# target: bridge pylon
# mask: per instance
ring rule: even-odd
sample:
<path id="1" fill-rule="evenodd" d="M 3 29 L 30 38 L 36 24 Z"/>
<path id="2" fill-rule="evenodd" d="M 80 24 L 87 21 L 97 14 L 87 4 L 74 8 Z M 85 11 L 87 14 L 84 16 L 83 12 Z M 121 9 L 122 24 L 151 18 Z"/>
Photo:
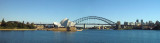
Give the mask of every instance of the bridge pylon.
<path id="1" fill-rule="evenodd" d="M 86 29 L 86 25 L 85 23 L 83 28 Z"/>

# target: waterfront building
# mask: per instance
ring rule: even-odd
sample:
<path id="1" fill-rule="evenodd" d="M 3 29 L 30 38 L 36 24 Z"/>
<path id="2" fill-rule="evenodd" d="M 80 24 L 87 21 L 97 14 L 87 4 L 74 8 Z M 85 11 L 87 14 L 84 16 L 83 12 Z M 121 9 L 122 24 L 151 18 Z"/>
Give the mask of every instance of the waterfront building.
<path id="1" fill-rule="evenodd" d="M 154 23 L 151 21 L 149 21 L 149 23 Z"/>
<path id="2" fill-rule="evenodd" d="M 130 23 L 128 22 L 124 22 L 124 25 L 130 25 Z"/>
<path id="3" fill-rule="evenodd" d="M 68 21 L 70 20 L 66 18 L 64 19 L 60 22 L 61 26 L 67 27 L 68 25 Z"/>
<path id="4" fill-rule="evenodd" d="M 117 21 L 116 27 L 117 29 L 121 29 L 121 25 L 120 21 Z"/>
<path id="5" fill-rule="evenodd" d="M 158 25 L 160 24 L 160 22 L 157 20 L 155 24 Z"/>
<path id="6" fill-rule="evenodd" d="M 138 18 L 136 21 L 137 22 L 139 22 Z"/>
<path id="7" fill-rule="evenodd" d="M 141 21 L 142 24 L 143 20 L 143 18 Z"/>
<path id="8" fill-rule="evenodd" d="M 155 24 L 151 21 L 149 21 L 149 25 L 152 26 Z"/>
<path id="9" fill-rule="evenodd" d="M 45 28 L 53 28 L 55 26 L 53 25 L 45 25 Z"/>
<path id="10" fill-rule="evenodd" d="M 142 24 L 138 22 L 135 22 L 136 27 L 137 26 L 140 26 Z"/>
<path id="11" fill-rule="evenodd" d="M 141 21 L 141 25 L 142 25 L 146 24 L 143 22 L 143 18 Z"/>
<path id="12" fill-rule="evenodd" d="M 67 18 L 63 19 L 60 23 L 54 22 L 53 25 L 54 23 L 54 27 L 71 27 L 75 26 L 75 23 L 74 23 L 68 20 L 70 19 Z"/>
<path id="13" fill-rule="evenodd" d="M 35 29 L 42 29 L 46 26 L 42 25 L 33 25 L 37 28 Z"/>
<path id="14" fill-rule="evenodd" d="M 135 25 L 134 22 L 130 22 L 130 25 L 133 25 L 131 26 Z"/>
<path id="15" fill-rule="evenodd" d="M 69 28 L 70 27 L 75 26 L 75 23 L 70 21 L 68 23 Z"/>
<path id="16" fill-rule="evenodd" d="M 61 24 L 56 22 L 53 23 L 54 26 L 52 27 L 61 27 Z"/>
<path id="17" fill-rule="evenodd" d="M 143 22 L 143 18 L 141 21 L 141 29 L 145 29 L 145 25 L 144 27 L 145 23 Z"/>
<path id="18" fill-rule="evenodd" d="M 137 19 L 135 23 L 135 26 L 140 26 L 141 24 L 138 19 Z"/>
<path id="19" fill-rule="evenodd" d="M 75 26 L 75 23 L 74 23 L 68 20 L 70 19 L 66 18 L 64 19 L 60 22 L 61 26 L 66 27 L 70 27 Z"/>
<path id="20" fill-rule="evenodd" d="M 148 23 L 147 21 L 145 25 L 149 25 L 149 21 Z"/>

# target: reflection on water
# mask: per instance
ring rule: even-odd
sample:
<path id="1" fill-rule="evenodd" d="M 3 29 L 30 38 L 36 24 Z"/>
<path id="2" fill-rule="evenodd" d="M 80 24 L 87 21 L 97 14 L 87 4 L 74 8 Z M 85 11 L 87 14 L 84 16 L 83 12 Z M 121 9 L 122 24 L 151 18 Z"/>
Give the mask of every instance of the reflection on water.
<path id="1" fill-rule="evenodd" d="M 0 43 L 160 43 L 160 31 L 152 30 L 83 30 L 85 31 L 77 32 L 66 32 L 50 31 L 0 31 Z"/>

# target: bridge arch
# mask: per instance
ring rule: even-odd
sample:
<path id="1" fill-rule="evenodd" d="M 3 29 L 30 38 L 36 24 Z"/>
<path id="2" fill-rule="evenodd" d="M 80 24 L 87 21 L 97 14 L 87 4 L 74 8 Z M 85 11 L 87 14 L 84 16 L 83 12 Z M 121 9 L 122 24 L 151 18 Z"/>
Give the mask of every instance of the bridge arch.
<path id="1" fill-rule="evenodd" d="M 94 16 L 86 16 L 88 17 L 83 17 L 73 21 L 73 22 L 77 24 L 83 21 L 91 19 L 96 19 L 104 22 L 109 25 L 115 25 L 116 23 L 108 19 L 102 17 Z"/>

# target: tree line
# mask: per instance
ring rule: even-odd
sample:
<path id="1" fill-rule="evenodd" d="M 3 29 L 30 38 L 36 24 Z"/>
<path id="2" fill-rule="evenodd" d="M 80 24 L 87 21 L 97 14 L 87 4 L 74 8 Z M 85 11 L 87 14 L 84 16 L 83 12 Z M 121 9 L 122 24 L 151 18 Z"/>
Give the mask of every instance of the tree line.
<path id="1" fill-rule="evenodd" d="M 35 28 L 34 23 L 31 23 L 31 25 L 28 21 L 25 25 L 24 20 L 21 24 L 21 22 L 5 22 L 4 18 L 1 22 L 0 29 L 34 29 Z"/>

